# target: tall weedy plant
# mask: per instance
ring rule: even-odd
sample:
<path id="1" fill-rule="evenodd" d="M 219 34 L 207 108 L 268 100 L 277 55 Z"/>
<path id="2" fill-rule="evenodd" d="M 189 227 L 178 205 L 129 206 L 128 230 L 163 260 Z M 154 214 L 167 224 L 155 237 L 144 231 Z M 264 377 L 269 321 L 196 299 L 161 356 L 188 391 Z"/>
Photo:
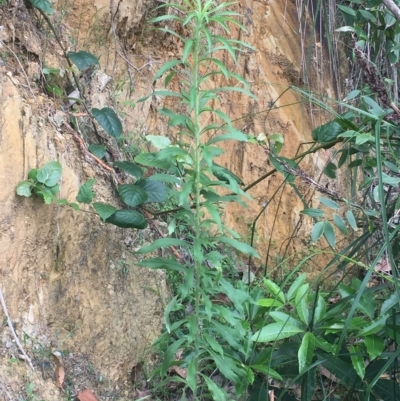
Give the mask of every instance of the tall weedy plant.
<path id="1" fill-rule="evenodd" d="M 185 38 L 172 28 L 160 28 L 165 32 L 178 38 L 184 43 L 182 58 L 166 62 L 154 77 L 155 81 L 164 76 L 164 87 L 179 86 L 181 91 L 157 90 L 150 96 L 174 97 L 179 99 L 181 113 L 163 107 L 159 112 L 169 117 L 169 125 L 179 133 L 179 143 L 171 145 L 166 141 L 152 137 L 153 144 L 160 148 L 159 152 L 140 156 L 140 163 L 157 167 L 173 160 L 171 181 L 179 183 L 178 189 L 172 189 L 171 194 L 181 208 L 174 216 L 169 225 L 170 238 L 159 239 L 141 249 L 139 253 L 147 253 L 163 247 L 179 246 L 186 257 L 179 260 L 166 258 L 151 258 L 141 262 L 142 266 L 174 270 L 180 272 L 182 279 L 177 294 L 167 306 L 165 312 L 166 332 L 158 342 L 168 343 L 162 363 L 154 373 L 164 377 L 171 366 L 180 365 L 187 370 L 186 380 L 178 377 L 173 379 L 184 383 L 184 392 L 191 391 L 195 399 L 209 398 L 226 401 L 229 397 L 220 381 L 235 383 L 236 394 L 242 394 L 254 378 L 251 368 L 246 365 L 251 348 L 251 331 L 241 323 L 246 320 L 246 311 L 243 305 L 250 297 L 245 287 L 236 288 L 224 276 L 222 265 L 228 248 L 258 257 L 254 249 L 239 240 L 239 236 L 224 225 L 221 216 L 221 206 L 227 202 L 242 202 L 241 197 L 250 197 L 240 189 L 240 179 L 228 170 L 218 165 L 213 160 L 224 152 L 217 144 L 229 140 L 247 141 L 247 135 L 234 127 L 228 115 L 214 106 L 219 104 L 221 92 L 238 92 L 254 98 L 248 82 L 242 77 L 230 71 L 221 56 L 229 56 L 236 63 L 236 53 L 253 48 L 244 42 L 229 38 L 229 25 L 244 29 L 236 19 L 238 14 L 227 9 L 234 3 L 220 3 L 210 0 L 183 0 L 182 4 L 164 4 L 159 8 L 167 8 L 174 13 L 153 19 L 153 24 L 168 21 L 183 27 Z M 225 306 L 213 301 L 220 292 L 226 294 L 229 299 Z M 186 227 L 184 239 L 178 238 L 177 226 Z M 223 86 L 215 88 L 212 79 L 220 75 Z M 180 359 L 176 355 L 178 350 L 184 350 Z M 220 380 L 219 386 L 214 379 L 212 374 Z"/>

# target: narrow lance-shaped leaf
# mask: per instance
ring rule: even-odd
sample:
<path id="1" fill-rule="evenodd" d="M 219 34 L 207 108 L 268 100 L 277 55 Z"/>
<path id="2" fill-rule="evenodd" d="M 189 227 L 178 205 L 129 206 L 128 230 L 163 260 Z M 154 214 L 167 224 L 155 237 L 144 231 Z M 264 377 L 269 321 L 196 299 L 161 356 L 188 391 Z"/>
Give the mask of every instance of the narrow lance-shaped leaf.
<path id="1" fill-rule="evenodd" d="M 299 373 L 301 373 L 305 370 L 311 365 L 314 354 L 315 347 L 316 343 L 314 335 L 311 332 L 307 332 L 303 337 L 298 353 L 299 369 Z"/>

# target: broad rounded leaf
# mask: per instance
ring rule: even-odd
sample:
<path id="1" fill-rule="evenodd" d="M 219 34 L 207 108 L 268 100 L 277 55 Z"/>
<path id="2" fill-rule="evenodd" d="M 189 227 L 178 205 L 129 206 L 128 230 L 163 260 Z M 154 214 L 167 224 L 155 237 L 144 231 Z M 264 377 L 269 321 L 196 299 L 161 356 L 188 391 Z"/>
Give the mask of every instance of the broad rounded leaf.
<path id="1" fill-rule="evenodd" d="M 32 183 L 29 181 L 23 181 L 19 183 L 16 189 L 16 193 L 20 196 L 30 197 L 32 193 L 31 192 Z"/>
<path id="2" fill-rule="evenodd" d="M 113 163 L 113 167 L 114 166 L 131 175 L 140 179 L 141 178 L 143 174 L 143 170 L 136 164 L 128 161 L 117 161 Z"/>
<path id="3" fill-rule="evenodd" d="M 103 158 L 106 153 L 106 147 L 102 145 L 94 144 L 93 144 L 89 146 L 88 149 L 91 153 L 100 159 Z"/>
<path id="4" fill-rule="evenodd" d="M 166 200 L 168 195 L 168 189 L 165 185 L 160 182 L 154 180 L 148 179 L 144 179 L 139 181 L 134 185 L 139 187 L 147 194 L 147 198 L 146 202 L 162 202 Z"/>
<path id="5" fill-rule="evenodd" d="M 115 138 L 119 138 L 122 133 L 122 125 L 120 120 L 115 112 L 110 108 L 106 107 L 101 109 L 94 108 L 91 110 L 93 115 L 96 120 L 100 125 L 107 133 Z"/>
<path id="6" fill-rule="evenodd" d="M 139 205 L 143 203 L 148 199 L 148 195 L 146 193 L 140 186 L 128 184 L 124 184 L 126 185 L 119 185 L 118 187 L 118 191 L 123 201 L 129 206 L 134 207 Z"/>
<path id="7" fill-rule="evenodd" d="M 83 70 L 93 65 L 98 65 L 99 63 L 98 58 L 92 54 L 84 51 L 80 51 L 78 52 L 68 52 L 67 55 L 73 62 L 78 68 L 79 70 Z"/>
<path id="8" fill-rule="evenodd" d="M 335 139 L 344 131 L 340 124 L 337 121 L 333 120 L 314 129 L 312 133 L 312 137 L 316 142 L 320 143 L 324 143 L 329 142 Z"/>
<path id="9" fill-rule="evenodd" d="M 50 2 L 47 0 L 29 0 L 32 5 L 36 8 L 46 13 L 51 15 L 54 11 L 52 7 Z"/>
<path id="10" fill-rule="evenodd" d="M 114 206 L 107 204 L 96 202 L 98 203 L 93 203 L 93 206 L 95 210 L 103 221 L 104 221 L 108 218 L 117 210 Z"/>
<path id="11" fill-rule="evenodd" d="M 140 213 L 136 211 L 123 209 L 124 210 L 118 210 L 114 213 L 108 218 L 107 217 L 106 222 L 123 228 L 132 228 L 143 229 L 147 227 L 147 221 L 144 216 Z"/>
<path id="12" fill-rule="evenodd" d="M 274 342 L 282 339 L 291 337 L 304 331 L 298 327 L 283 323 L 273 323 L 264 327 L 258 331 L 252 336 L 251 340 L 257 342 Z"/>
<path id="13" fill-rule="evenodd" d="M 159 149 L 163 149 L 171 145 L 171 142 L 169 138 L 164 136 L 154 135 L 148 135 L 147 134 L 146 139 L 151 142 L 154 147 Z"/>
<path id="14" fill-rule="evenodd" d="M 51 187 L 56 185 L 61 177 L 62 171 L 62 167 L 60 163 L 58 162 L 50 162 L 38 170 L 36 180 L 37 178 L 37 181 L 42 183 L 46 185 L 47 187 Z"/>

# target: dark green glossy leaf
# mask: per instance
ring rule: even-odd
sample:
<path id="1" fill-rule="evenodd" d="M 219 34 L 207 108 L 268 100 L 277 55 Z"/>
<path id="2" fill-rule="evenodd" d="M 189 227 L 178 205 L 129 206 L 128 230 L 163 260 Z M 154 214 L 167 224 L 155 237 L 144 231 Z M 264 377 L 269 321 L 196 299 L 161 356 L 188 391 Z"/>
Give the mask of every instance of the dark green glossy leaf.
<path id="1" fill-rule="evenodd" d="M 103 221 L 106 221 L 117 209 L 113 206 L 108 204 L 100 203 L 97 202 L 92 204 L 93 207 Z"/>
<path id="2" fill-rule="evenodd" d="M 128 161 L 117 161 L 113 163 L 113 166 L 115 166 L 125 172 L 131 175 L 140 179 L 141 178 L 143 174 L 143 170 L 136 164 Z"/>
<path id="3" fill-rule="evenodd" d="M 29 0 L 32 5 L 36 8 L 50 15 L 53 14 L 54 11 L 52 7 L 50 2 L 47 0 Z"/>
<path id="4" fill-rule="evenodd" d="M 104 157 L 106 153 L 106 147 L 102 145 L 94 144 L 93 144 L 88 147 L 88 150 L 93 154 L 100 159 Z"/>
<path id="5" fill-rule="evenodd" d="M 67 55 L 73 62 L 78 68 L 79 70 L 83 70 L 93 65 L 98 65 L 99 63 L 97 57 L 92 54 L 85 51 L 79 51 L 77 52 L 68 52 Z"/>
<path id="6" fill-rule="evenodd" d="M 148 196 L 145 190 L 139 186 L 135 184 L 134 185 L 130 184 L 118 185 L 118 191 L 123 201 L 129 206 L 134 207 L 140 205 L 148 200 Z"/>
<path id="7" fill-rule="evenodd" d="M 144 216 L 140 213 L 136 211 L 123 209 L 124 210 L 118 210 L 114 213 L 108 218 L 107 217 L 106 222 L 117 226 L 123 228 L 132 228 L 143 229 L 147 227 L 147 221 Z"/>
<path id="8" fill-rule="evenodd" d="M 91 111 L 93 115 L 96 120 L 100 125 L 108 134 L 117 139 L 121 136 L 122 132 L 122 125 L 120 120 L 114 110 L 107 107 L 101 109 L 93 108 Z"/>
<path id="9" fill-rule="evenodd" d="M 161 182 L 150 179 L 143 179 L 137 182 L 136 182 L 135 186 L 139 187 L 147 194 L 147 198 L 146 202 L 163 202 L 167 199 L 168 195 L 168 188 L 163 184 Z"/>

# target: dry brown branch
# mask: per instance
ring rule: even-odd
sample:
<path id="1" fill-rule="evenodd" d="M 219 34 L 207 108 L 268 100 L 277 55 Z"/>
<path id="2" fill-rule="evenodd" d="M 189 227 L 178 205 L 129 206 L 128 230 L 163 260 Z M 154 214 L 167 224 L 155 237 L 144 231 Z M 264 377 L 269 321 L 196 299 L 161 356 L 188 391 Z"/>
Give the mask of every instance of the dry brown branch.
<path id="1" fill-rule="evenodd" d="M 0 288 L 0 301 L 2 305 L 5 314 L 7 318 L 8 327 L 9 327 L 13 335 L 17 345 L 21 352 L 25 358 L 25 359 L 29 364 L 32 371 L 34 371 L 34 368 L 31 360 L 26 353 L 21 344 L 16 334 L 6 306 L 2 291 Z"/>
<path id="2" fill-rule="evenodd" d="M 400 21 L 400 8 L 395 4 L 393 0 L 382 0 L 382 2 L 392 13 L 397 20 Z"/>

